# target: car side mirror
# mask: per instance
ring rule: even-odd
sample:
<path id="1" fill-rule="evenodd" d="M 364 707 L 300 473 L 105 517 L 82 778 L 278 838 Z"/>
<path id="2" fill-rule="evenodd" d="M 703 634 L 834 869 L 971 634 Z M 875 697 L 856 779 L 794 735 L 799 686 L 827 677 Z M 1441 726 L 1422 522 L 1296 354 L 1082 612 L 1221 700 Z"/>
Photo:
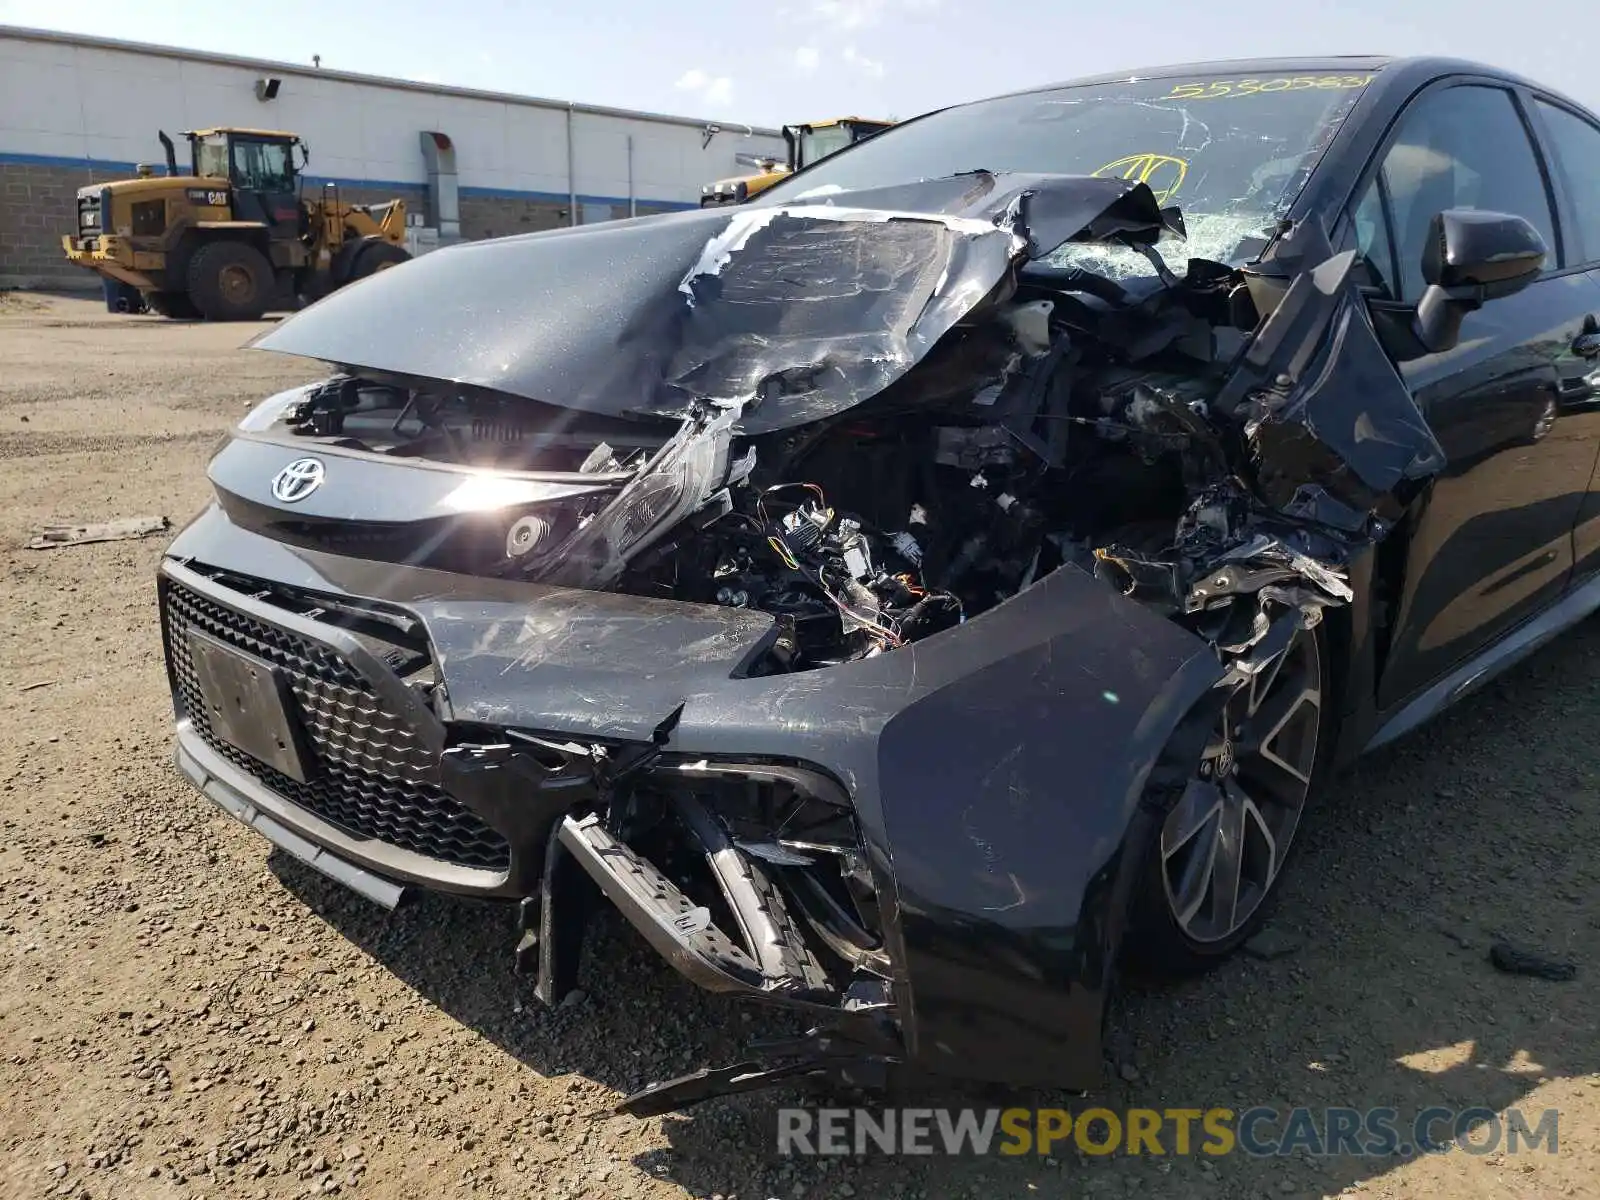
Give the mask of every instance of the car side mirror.
<path id="1" fill-rule="evenodd" d="M 1523 289 L 1542 272 L 1548 251 L 1539 232 L 1523 217 L 1497 212 L 1455 208 L 1442 211 L 1432 219 L 1420 266 L 1427 286 L 1416 307 L 1412 333 L 1429 354 L 1451 349 L 1458 343 L 1463 317 L 1488 301 L 1511 295 Z"/>

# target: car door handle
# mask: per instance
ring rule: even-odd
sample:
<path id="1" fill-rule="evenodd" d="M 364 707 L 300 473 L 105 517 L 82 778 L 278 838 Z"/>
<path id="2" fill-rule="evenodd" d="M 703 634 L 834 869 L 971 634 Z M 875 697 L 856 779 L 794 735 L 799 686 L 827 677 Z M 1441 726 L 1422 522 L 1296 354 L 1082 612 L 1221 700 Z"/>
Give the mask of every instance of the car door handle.
<path id="1" fill-rule="evenodd" d="M 1571 350 L 1575 355 L 1585 358 L 1600 357 L 1600 331 L 1590 330 L 1582 333 L 1575 338 L 1571 345 Z"/>

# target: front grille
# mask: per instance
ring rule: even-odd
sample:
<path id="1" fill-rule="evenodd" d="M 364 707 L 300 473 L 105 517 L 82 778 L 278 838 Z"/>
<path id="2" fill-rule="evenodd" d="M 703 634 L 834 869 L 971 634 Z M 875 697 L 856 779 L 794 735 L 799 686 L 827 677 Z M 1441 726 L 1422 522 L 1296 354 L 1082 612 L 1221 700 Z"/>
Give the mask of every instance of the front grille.
<path id="1" fill-rule="evenodd" d="M 213 751 L 285 799 L 360 838 L 376 840 L 454 865 L 501 871 L 509 869 L 509 847 L 504 838 L 442 790 L 436 760 L 403 717 L 390 711 L 356 670 L 338 654 L 299 635 L 229 608 L 168 579 L 164 587 L 163 616 L 178 700 L 196 732 Z M 305 784 L 225 743 L 212 729 L 186 636 L 191 627 L 273 664 L 285 673 L 318 763 Z"/>
<path id="2" fill-rule="evenodd" d="M 96 233 L 100 232 L 101 221 L 100 202 L 98 198 L 80 197 L 77 202 L 78 220 L 80 234 Z"/>

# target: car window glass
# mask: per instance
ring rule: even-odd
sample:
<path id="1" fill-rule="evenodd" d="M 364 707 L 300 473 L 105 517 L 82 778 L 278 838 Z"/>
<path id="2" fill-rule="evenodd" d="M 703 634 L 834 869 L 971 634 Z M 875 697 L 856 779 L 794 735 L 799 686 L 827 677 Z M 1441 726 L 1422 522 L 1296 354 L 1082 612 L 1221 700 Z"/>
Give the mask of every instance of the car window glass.
<path id="1" fill-rule="evenodd" d="M 1391 204 L 1405 301 L 1416 301 L 1424 289 L 1420 266 L 1431 220 L 1440 211 L 1454 207 L 1510 213 L 1527 219 L 1545 239 L 1551 266 L 1555 260 L 1555 239 L 1547 194 L 1533 150 L 1509 92 L 1488 86 L 1457 86 L 1428 92 L 1406 110 L 1382 169 Z"/>
<path id="2" fill-rule="evenodd" d="M 1365 283 L 1380 290 L 1387 299 L 1399 296 L 1397 281 L 1393 278 L 1394 258 L 1390 227 L 1383 209 L 1381 190 L 1375 177 L 1369 184 L 1352 214 L 1352 230 L 1359 268 L 1365 272 Z"/>
<path id="3" fill-rule="evenodd" d="M 1555 105 L 1536 101 L 1547 132 L 1557 168 L 1564 177 L 1571 196 L 1576 247 L 1569 250 L 1568 261 L 1592 262 L 1600 259 L 1600 130 L 1583 118 Z"/>
<path id="4" fill-rule="evenodd" d="M 1173 76 L 1072 85 L 959 105 L 900 124 L 831 156 L 766 190 L 754 204 L 777 205 L 809 200 L 843 203 L 835 194 L 970 176 L 976 190 L 984 173 L 1092 175 L 1146 183 L 1161 202 L 1181 208 L 1188 237 L 1164 239 L 1157 249 L 1172 270 L 1182 273 L 1192 256 L 1230 263 L 1249 261 L 1265 247 L 1343 121 L 1374 76 L 1366 71 L 1350 73 Z M 1150 277 L 1156 270 L 1146 256 L 1125 248 L 1067 244 L 1051 257 L 1053 264 L 1079 266 L 1116 279 Z"/>

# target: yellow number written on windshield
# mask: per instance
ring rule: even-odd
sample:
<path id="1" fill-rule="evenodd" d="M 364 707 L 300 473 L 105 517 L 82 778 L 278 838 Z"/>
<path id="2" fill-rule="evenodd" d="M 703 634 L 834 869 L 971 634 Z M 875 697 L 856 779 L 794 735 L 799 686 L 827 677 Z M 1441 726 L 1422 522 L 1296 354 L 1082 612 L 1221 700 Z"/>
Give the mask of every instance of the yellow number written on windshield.
<path id="1" fill-rule="evenodd" d="M 1339 90 L 1363 88 L 1372 81 L 1371 74 L 1279 77 L 1263 79 L 1217 80 L 1176 84 L 1164 99 L 1217 99 L 1232 96 L 1245 96 L 1297 90 Z"/>

